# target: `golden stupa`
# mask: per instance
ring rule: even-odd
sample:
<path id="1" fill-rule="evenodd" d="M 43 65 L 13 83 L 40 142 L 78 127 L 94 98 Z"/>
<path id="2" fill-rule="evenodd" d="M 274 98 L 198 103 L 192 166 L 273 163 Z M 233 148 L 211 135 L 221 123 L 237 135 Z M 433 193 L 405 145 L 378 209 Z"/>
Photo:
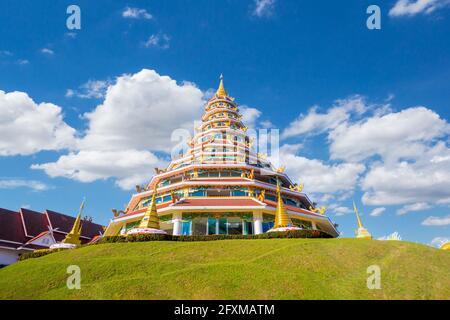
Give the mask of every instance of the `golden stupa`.
<path id="1" fill-rule="evenodd" d="M 288 215 L 283 201 L 281 195 L 280 187 L 280 183 L 277 179 L 277 189 L 276 187 L 277 201 L 276 211 L 275 215 L 274 228 L 282 228 L 289 227 L 293 225 L 291 220 Z"/>
<path id="2" fill-rule="evenodd" d="M 167 234 L 166 232 L 160 229 L 159 217 L 158 216 L 156 204 L 156 193 L 157 183 L 155 183 L 151 200 L 151 202 L 147 209 L 138 226 L 129 230 L 126 235 L 147 234 Z"/>
<path id="3" fill-rule="evenodd" d="M 81 222 L 81 215 L 84 208 L 85 203 L 84 199 L 80 207 L 79 212 L 77 216 L 73 226 L 71 230 L 62 242 L 62 243 L 69 244 L 78 245 L 82 244 L 80 239 L 82 227 Z"/>
<path id="4" fill-rule="evenodd" d="M 356 238 L 363 239 L 372 239 L 372 236 L 366 228 L 364 228 L 359 215 L 358 210 L 354 201 L 353 202 L 354 211 L 355 213 L 357 218 L 358 224 L 358 228 L 355 232 L 356 234 Z"/>
<path id="5" fill-rule="evenodd" d="M 160 229 L 159 218 L 157 213 L 156 202 L 156 183 L 155 185 L 151 201 L 151 203 L 143 217 L 138 227 L 139 228 L 145 228 Z"/>

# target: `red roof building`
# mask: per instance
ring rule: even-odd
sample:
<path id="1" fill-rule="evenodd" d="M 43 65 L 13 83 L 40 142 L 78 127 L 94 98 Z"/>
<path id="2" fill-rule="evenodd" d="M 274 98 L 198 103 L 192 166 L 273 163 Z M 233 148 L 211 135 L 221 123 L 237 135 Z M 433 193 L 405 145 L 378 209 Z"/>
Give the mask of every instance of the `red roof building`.
<path id="1" fill-rule="evenodd" d="M 75 221 L 74 217 L 48 210 L 42 213 L 22 208 L 17 212 L 0 208 L 0 265 L 7 265 L 17 261 L 20 254 L 38 249 L 48 248 L 51 244 L 62 241 L 70 231 Z M 82 244 L 88 243 L 97 236 L 103 233 L 105 227 L 88 221 L 82 221 L 82 233 L 81 240 Z"/>

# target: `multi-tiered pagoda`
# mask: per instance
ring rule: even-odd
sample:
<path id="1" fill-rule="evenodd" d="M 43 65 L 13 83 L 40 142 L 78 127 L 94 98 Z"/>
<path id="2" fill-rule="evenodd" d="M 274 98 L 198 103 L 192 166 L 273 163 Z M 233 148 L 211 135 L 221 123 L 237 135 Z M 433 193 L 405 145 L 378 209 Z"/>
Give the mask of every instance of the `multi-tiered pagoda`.
<path id="1" fill-rule="evenodd" d="M 302 186 L 292 182 L 282 168 L 275 168 L 264 156 L 253 151 L 253 142 L 249 137 L 236 103 L 226 92 L 222 76 L 216 94 L 206 104 L 201 124 L 196 130 L 196 134 L 188 144 L 190 148 L 177 159 L 172 160 L 166 169 L 156 169 L 156 174 L 145 187 L 137 186 L 135 192 L 124 211 L 113 210 L 115 216 L 104 234 L 107 236 L 125 234 L 142 227 L 146 220 L 153 221 L 153 226 L 173 235 L 258 234 L 283 228 L 320 230 L 325 236 L 338 237 L 338 232 L 322 208 L 316 208 L 306 194 L 302 192 Z"/>

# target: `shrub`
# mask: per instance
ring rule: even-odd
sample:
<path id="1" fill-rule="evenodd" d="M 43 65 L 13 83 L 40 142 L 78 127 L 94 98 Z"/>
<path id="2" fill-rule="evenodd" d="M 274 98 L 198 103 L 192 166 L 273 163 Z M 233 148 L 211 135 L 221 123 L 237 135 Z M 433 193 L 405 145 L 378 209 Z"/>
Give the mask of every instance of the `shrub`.
<path id="1" fill-rule="evenodd" d="M 21 255 L 20 255 L 18 260 L 21 261 L 31 258 L 36 258 L 40 257 L 56 252 L 64 250 L 67 250 L 63 248 L 59 248 L 57 249 L 41 249 L 33 251 L 34 252 L 25 253 Z"/>
<path id="2" fill-rule="evenodd" d="M 220 240 L 243 239 L 262 239 L 285 238 L 332 238 L 329 235 L 319 230 L 299 230 L 297 231 L 275 232 L 257 234 L 259 235 L 194 235 L 190 236 L 186 235 L 177 236 L 166 234 L 147 234 L 123 236 L 112 236 L 104 237 L 97 243 L 135 242 L 158 241 L 179 241 L 183 242 L 190 241 L 211 241 Z"/>

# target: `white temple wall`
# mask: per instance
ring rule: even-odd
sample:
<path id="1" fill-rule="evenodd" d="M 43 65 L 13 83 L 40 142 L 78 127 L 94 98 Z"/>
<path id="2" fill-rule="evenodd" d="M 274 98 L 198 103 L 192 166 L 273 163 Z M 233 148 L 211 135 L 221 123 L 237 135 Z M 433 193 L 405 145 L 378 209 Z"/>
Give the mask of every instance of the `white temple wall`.
<path id="1" fill-rule="evenodd" d="M 17 261 L 19 256 L 19 252 L 18 251 L 14 249 L 10 249 L 0 248 L 0 265 L 9 265 L 16 262 Z"/>

